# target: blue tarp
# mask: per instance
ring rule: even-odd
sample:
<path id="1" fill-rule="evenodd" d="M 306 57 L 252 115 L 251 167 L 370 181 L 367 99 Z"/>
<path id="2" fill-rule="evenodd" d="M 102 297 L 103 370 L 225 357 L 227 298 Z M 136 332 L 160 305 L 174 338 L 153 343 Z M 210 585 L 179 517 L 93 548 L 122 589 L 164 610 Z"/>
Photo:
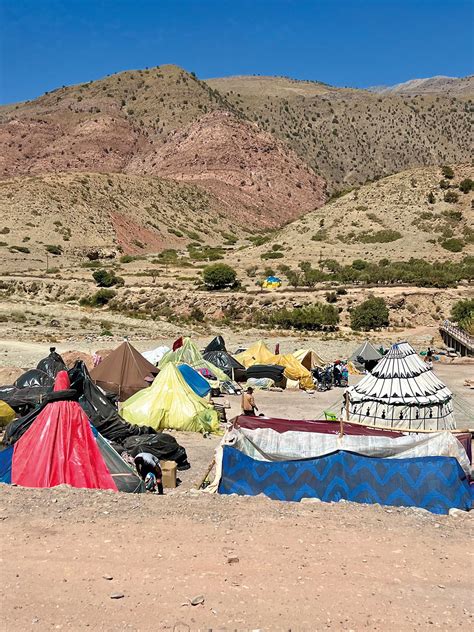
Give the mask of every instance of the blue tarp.
<path id="1" fill-rule="evenodd" d="M 14 446 L 10 446 L 5 449 L 0 451 L 0 483 L 11 484 L 11 471 L 13 454 Z"/>
<path id="2" fill-rule="evenodd" d="M 398 506 L 413 506 L 423 508 L 437 514 L 447 514 L 450 508 L 469 510 L 472 504 L 468 481 L 464 472 L 456 459 L 451 457 L 423 457 L 400 459 L 372 458 L 341 451 L 325 456 L 311 459 L 276 462 L 266 462 L 253 459 L 234 448 L 225 445 L 223 453 L 222 474 L 218 492 L 224 494 L 254 495 L 263 494 L 273 499 L 289 501 L 299 501 L 303 498 L 317 498 L 327 502 L 345 500 L 362 503 Z"/>
<path id="3" fill-rule="evenodd" d="M 205 379 L 194 369 L 190 366 L 186 364 L 179 364 L 178 368 L 183 377 L 186 382 L 197 395 L 201 397 L 205 397 L 209 393 L 211 389 L 209 382 Z"/>

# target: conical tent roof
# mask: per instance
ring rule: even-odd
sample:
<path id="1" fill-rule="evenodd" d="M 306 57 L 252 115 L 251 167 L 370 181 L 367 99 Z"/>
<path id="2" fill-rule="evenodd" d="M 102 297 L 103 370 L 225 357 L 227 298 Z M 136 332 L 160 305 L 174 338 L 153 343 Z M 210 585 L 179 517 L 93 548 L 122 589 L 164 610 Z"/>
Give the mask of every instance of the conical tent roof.
<path id="1" fill-rule="evenodd" d="M 306 368 L 310 370 L 317 367 L 323 367 L 326 363 L 317 352 L 311 349 L 302 349 L 294 352 L 293 354 L 298 361 Z"/>
<path id="2" fill-rule="evenodd" d="M 361 344 L 351 356 L 349 361 L 355 362 L 360 364 L 360 357 L 364 361 L 379 360 L 382 356 L 380 352 L 374 347 L 370 341 L 366 340 L 365 342 Z"/>
<path id="3" fill-rule="evenodd" d="M 190 338 L 186 337 L 183 341 L 183 345 L 175 351 L 170 351 L 164 355 L 159 364 L 160 370 L 170 363 L 178 364 L 181 363 L 190 365 L 193 369 L 208 369 L 220 381 L 227 381 L 228 377 L 223 371 L 208 361 L 206 361 L 197 347 Z"/>
<path id="4" fill-rule="evenodd" d="M 145 378 L 151 378 L 157 375 L 158 369 L 146 359 L 126 340 L 90 372 L 90 376 L 95 383 L 105 390 L 117 394 L 121 402 L 145 387 L 149 386 L 149 382 Z"/>
<path id="5" fill-rule="evenodd" d="M 222 336 L 219 335 L 214 338 L 211 341 L 206 347 L 204 350 L 204 354 L 205 353 L 213 351 L 227 351 L 226 347 L 225 342 Z"/>
<path id="6" fill-rule="evenodd" d="M 349 402 L 349 421 L 358 421 L 367 425 L 375 425 L 400 429 L 434 431 L 455 428 L 452 397 L 452 393 L 435 374 L 407 342 L 392 345 L 389 351 L 378 363 L 371 373 L 365 376 L 357 385 L 349 387 L 346 392 Z"/>
<path id="7" fill-rule="evenodd" d="M 171 363 L 166 364 L 150 388 L 137 393 L 124 403 L 121 412 L 122 416 L 131 423 L 139 425 L 148 425 L 160 430 L 168 428 L 179 430 L 202 432 L 217 432 L 219 428 L 217 413 L 207 401 L 197 395 L 187 383 L 175 364 Z"/>
<path id="8" fill-rule="evenodd" d="M 70 400 L 62 400 L 49 403 L 41 410 L 34 422 L 16 443 L 13 452 L 11 472 L 11 482 L 21 486 L 42 488 L 66 484 L 80 488 L 89 488 L 108 489 L 117 491 L 117 487 L 105 463 L 94 436 L 88 419 L 78 403 Z M 54 390 L 59 391 L 69 389 L 70 385 L 67 371 L 60 371 L 56 378 Z"/>

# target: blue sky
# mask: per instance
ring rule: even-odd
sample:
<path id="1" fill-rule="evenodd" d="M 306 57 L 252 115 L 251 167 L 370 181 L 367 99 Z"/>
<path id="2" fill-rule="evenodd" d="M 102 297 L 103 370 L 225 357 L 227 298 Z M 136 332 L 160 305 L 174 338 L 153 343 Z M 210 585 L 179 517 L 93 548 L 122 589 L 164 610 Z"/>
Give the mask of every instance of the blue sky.
<path id="1" fill-rule="evenodd" d="M 366 86 L 397 83 L 412 78 L 438 74 L 460 76 L 473 73 L 473 36 L 474 0 L 0 0 L 0 102 L 7 103 L 32 98 L 59 86 L 93 80 L 122 70 L 150 67 L 165 63 L 176 63 L 203 78 L 235 74 L 289 75 L 295 78 L 320 80 L 335 85 Z"/>

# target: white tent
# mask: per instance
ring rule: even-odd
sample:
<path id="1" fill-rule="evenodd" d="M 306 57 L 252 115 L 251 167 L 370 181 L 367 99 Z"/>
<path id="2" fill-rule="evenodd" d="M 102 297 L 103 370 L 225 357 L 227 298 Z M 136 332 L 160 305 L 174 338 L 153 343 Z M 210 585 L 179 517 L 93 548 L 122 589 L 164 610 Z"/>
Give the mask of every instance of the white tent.
<path id="1" fill-rule="evenodd" d="M 348 415 L 344 415 L 348 421 L 358 422 L 370 426 L 387 427 L 402 430 L 422 430 L 429 431 L 450 430 L 455 428 L 452 393 L 440 380 L 409 344 L 405 342 L 393 345 L 389 351 L 378 363 L 371 373 L 365 376 L 357 385 L 349 387 L 346 391 Z"/>
<path id="2" fill-rule="evenodd" d="M 143 352 L 142 355 L 150 362 L 155 365 L 158 365 L 163 356 L 170 351 L 170 348 L 166 346 L 160 346 L 156 348 L 148 351 Z"/>

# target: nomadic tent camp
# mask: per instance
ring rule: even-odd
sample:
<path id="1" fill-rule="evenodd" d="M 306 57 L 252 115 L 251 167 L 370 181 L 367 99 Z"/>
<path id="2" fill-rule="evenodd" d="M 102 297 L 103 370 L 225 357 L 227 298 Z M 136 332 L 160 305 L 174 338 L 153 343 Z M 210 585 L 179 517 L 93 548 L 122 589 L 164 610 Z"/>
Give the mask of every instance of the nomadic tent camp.
<path id="1" fill-rule="evenodd" d="M 90 488 L 131 491 L 141 491 L 142 486 L 139 479 L 91 425 L 86 415 L 78 403 L 67 398 L 71 396 L 69 377 L 66 371 L 60 371 L 55 379 L 54 391 L 56 399 L 42 407 L 33 422 L 16 442 L 0 454 L 2 481 L 28 487 L 52 487 L 65 484 L 80 488 Z"/>
<path id="2" fill-rule="evenodd" d="M 244 379 L 245 375 L 245 367 L 227 352 L 224 340 L 221 336 L 218 336 L 213 339 L 205 349 L 203 353 L 203 357 L 204 359 L 220 369 L 230 378 L 239 381 Z"/>
<path id="3" fill-rule="evenodd" d="M 348 388 L 345 394 L 347 407 L 345 416 L 348 421 L 358 422 L 367 425 L 417 431 L 429 431 L 450 430 L 455 428 L 452 393 L 441 381 L 407 342 L 393 345 L 372 371 L 357 384 Z"/>
<path id="4" fill-rule="evenodd" d="M 169 428 L 179 430 L 202 432 L 217 432 L 219 427 L 217 414 L 210 403 L 197 395 L 187 383 L 175 363 L 167 362 L 150 388 L 137 393 L 124 403 L 121 412 L 122 416 L 131 423 L 139 425 L 146 424 L 158 430 Z"/>
<path id="5" fill-rule="evenodd" d="M 271 352 L 262 340 L 260 340 L 245 351 L 235 356 L 238 361 L 247 368 L 256 364 L 261 365 L 276 365 L 285 367 L 284 376 L 289 380 L 297 381 L 302 389 L 312 389 L 314 386 L 310 371 L 306 368 L 291 354 L 280 354 L 276 355 Z"/>
<path id="6" fill-rule="evenodd" d="M 123 401 L 140 390 L 148 386 L 150 382 L 159 372 L 157 368 L 143 357 L 126 339 L 122 344 L 109 355 L 96 367 L 90 372 L 90 376 L 95 383 L 106 391 L 114 393 L 118 396 L 119 401 Z"/>
<path id="7" fill-rule="evenodd" d="M 362 371 L 366 370 L 371 371 L 375 365 L 382 357 L 381 353 L 367 340 L 352 354 L 348 362 L 352 362 L 357 370 Z"/>
<path id="8" fill-rule="evenodd" d="M 223 382 L 228 380 L 228 376 L 220 369 L 205 359 L 199 350 L 189 337 L 183 338 L 183 344 L 174 351 L 170 351 L 164 355 L 159 364 L 160 369 L 164 368 L 169 363 L 177 364 L 182 363 L 187 364 L 196 370 L 201 369 L 206 369 L 216 376 L 219 381 Z"/>

